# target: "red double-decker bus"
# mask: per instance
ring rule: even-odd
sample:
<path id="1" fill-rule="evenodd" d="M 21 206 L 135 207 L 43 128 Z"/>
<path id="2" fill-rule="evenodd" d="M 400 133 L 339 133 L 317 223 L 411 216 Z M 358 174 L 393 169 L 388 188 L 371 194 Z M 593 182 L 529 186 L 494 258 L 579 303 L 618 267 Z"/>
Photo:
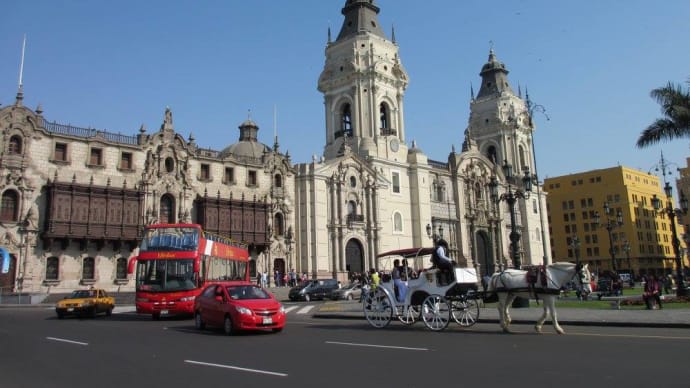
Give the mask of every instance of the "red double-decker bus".
<path id="1" fill-rule="evenodd" d="M 187 314 L 192 315 L 196 296 L 209 284 L 230 281 L 249 281 L 249 257 L 247 246 L 229 239 L 203 232 L 199 224 L 155 224 L 146 227 L 139 249 L 139 255 L 130 261 L 129 270 L 132 274 L 136 263 L 136 313 L 151 314 L 154 320 L 166 315 Z"/>

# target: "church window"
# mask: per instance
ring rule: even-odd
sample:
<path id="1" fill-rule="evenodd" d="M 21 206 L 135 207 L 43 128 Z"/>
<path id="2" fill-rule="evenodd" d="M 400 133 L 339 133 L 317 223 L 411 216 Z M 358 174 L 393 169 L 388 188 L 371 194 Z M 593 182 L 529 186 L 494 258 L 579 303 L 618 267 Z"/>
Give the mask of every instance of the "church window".
<path id="1" fill-rule="evenodd" d="M 0 221 L 4 221 L 15 222 L 18 220 L 18 195 L 16 191 L 12 190 L 8 190 L 3 193 L 0 208 Z"/>
<path id="2" fill-rule="evenodd" d="M 226 167 L 225 170 L 223 183 L 228 184 L 234 183 L 234 168 L 230 167 Z"/>
<path id="3" fill-rule="evenodd" d="M 284 233 L 284 229 L 283 214 L 281 213 L 276 213 L 274 216 L 274 220 L 273 224 L 274 228 L 274 232 L 276 236 L 282 236 Z"/>
<path id="4" fill-rule="evenodd" d="M 165 166 L 166 172 L 171 173 L 173 172 L 174 168 L 174 161 L 172 157 L 167 157 L 165 160 Z"/>
<path id="5" fill-rule="evenodd" d="M 357 186 L 357 179 L 353 176 L 351 176 L 350 179 L 350 185 L 353 189 L 354 188 Z"/>
<path id="6" fill-rule="evenodd" d="M 95 278 L 95 262 L 94 258 L 90 257 L 88 257 L 83 259 L 82 275 L 82 279 L 85 280 L 94 280 Z"/>
<path id="7" fill-rule="evenodd" d="M 521 145 L 518 147 L 519 159 L 521 168 L 524 170 L 524 169 L 529 167 L 526 162 L 525 153 L 524 149 Z"/>
<path id="8" fill-rule="evenodd" d="M 53 256 L 46 259 L 46 265 L 45 280 L 58 280 L 59 268 L 59 258 Z"/>
<path id="9" fill-rule="evenodd" d="M 497 152 L 495 146 L 490 146 L 489 148 L 488 146 L 487 154 L 486 156 L 494 163 L 496 163 L 497 159 Z"/>
<path id="10" fill-rule="evenodd" d="M 205 163 L 202 163 L 199 172 L 199 179 L 203 181 L 210 181 L 211 179 L 211 166 Z"/>
<path id="11" fill-rule="evenodd" d="M 352 201 L 348 201 L 347 206 L 347 212 L 348 218 L 352 218 L 352 216 L 356 216 L 357 214 L 357 207 L 356 202 L 351 200 Z"/>
<path id="12" fill-rule="evenodd" d="M 120 169 L 123 170 L 128 170 L 128 171 L 133 169 L 133 157 L 132 153 L 128 152 L 122 152 L 121 156 L 120 165 Z"/>
<path id="13" fill-rule="evenodd" d="M 344 104 L 341 113 L 341 131 L 335 136 L 338 137 L 344 136 L 348 137 L 352 137 L 352 121 L 351 108 L 350 104 Z"/>
<path id="14" fill-rule="evenodd" d="M 436 195 L 436 199 L 438 202 L 442 202 L 444 199 L 445 186 L 442 184 L 437 184 L 435 188 Z"/>
<path id="15" fill-rule="evenodd" d="M 174 209 L 174 200 L 172 196 L 168 194 L 166 194 L 161 197 L 160 202 L 159 211 L 160 217 L 159 221 L 162 223 L 174 223 L 175 218 Z"/>
<path id="16" fill-rule="evenodd" d="M 247 186 L 254 187 L 258 186 L 257 185 L 257 172 L 252 170 L 250 170 L 248 171 L 247 182 Z"/>
<path id="17" fill-rule="evenodd" d="M 54 153 L 53 160 L 57 161 L 61 161 L 63 162 L 67 161 L 67 144 L 65 143 L 55 143 Z"/>
<path id="18" fill-rule="evenodd" d="M 116 270 L 116 279 L 126 279 L 127 277 L 127 259 L 122 257 L 117 259 Z"/>
<path id="19" fill-rule="evenodd" d="M 8 149 L 8 153 L 11 155 L 20 155 L 22 152 L 22 141 L 20 136 L 15 135 L 11 137 L 9 142 Z"/>
<path id="20" fill-rule="evenodd" d="M 399 193 L 401 192 L 400 187 L 400 173 L 398 172 L 392 172 L 392 189 L 393 193 Z"/>
<path id="21" fill-rule="evenodd" d="M 274 186 L 277 188 L 281 188 L 282 186 L 282 175 L 278 174 L 277 173 L 274 177 Z"/>
<path id="22" fill-rule="evenodd" d="M 380 106 L 380 111 L 381 129 L 388 129 L 388 110 L 386 104 L 382 103 Z"/>
<path id="23" fill-rule="evenodd" d="M 103 150 L 100 148 L 91 148 L 90 153 L 89 165 L 92 166 L 102 166 L 103 164 Z"/>
<path id="24" fill-rule="evenodd" d="M 393 224 L 394 232 L 398 232 L 399 233 L 403 232 L 403 225 L 402 216 L 399 212 L 395 212 L 393 216 Z"/>
<path id="25" fill-rule="evenodd" d="M 199 179 L 203 181 L 209 181 L 211 180 L 210 169 L 210 165 L 208 164 L 201 164 L 200 167 L 200 174 Z"/>

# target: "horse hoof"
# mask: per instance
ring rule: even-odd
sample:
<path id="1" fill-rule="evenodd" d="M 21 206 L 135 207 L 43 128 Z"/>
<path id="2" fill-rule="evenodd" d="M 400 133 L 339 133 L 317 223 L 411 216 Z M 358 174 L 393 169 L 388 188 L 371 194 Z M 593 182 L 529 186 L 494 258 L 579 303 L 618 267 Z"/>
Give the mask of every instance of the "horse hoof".
<path id="1" fill-rule="evenodd" d="M 503 328 L 503 333 L 507 334 L 511 334 L 513 333 L 509 330 L 511 329 L 505 328 Z"/>
<path id="2" fill-rule="evenodd" d="M 536 332 L 541 334 L 542 332 L 542 328 L 538 326 L 535 326 L 535 330 Z"/>
<path id="3" fill-rule="evenodd" d="M 565 334 L 563 329 L 558 329 L 555 331 L 559 334 Z"/>

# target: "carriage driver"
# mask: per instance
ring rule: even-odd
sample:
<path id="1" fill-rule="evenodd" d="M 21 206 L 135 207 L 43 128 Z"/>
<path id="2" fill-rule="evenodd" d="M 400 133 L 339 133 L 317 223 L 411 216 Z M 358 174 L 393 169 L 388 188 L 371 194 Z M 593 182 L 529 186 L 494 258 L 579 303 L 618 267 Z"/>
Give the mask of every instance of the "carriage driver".
<path id="1" fill-rule="evenodd" d="M 434 266 L 442 270 L 452 271 L 453 267 L 453 263 L 451 259 L 447 256 L 448 248 L 448 243 L 443 239 L 438 239 L 436 242 L 436 248 L 432 256 L 432 262 Z"/>

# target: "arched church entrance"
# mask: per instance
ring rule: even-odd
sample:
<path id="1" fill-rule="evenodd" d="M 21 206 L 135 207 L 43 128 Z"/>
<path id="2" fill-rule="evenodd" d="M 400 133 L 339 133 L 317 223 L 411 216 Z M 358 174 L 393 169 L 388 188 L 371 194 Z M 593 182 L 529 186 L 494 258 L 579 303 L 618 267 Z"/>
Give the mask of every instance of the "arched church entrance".
<path id="1" fill-rule="evenodd" d="M 480 263 L 481 268 L 480 269 L 481 274 L 480 275 L 482 278 L 486 275 L 491 275 L 496 271 L 494 258 L 491 253 L 492 251 L 491 242 L 488 235 L 485 231 L 478 231 L 476 234 L 476 246 L 477 262 Z"/>
<path id="2" fill-rule="evenodd" d="M 347 243 L 346 248 L 346 270 L 348 273 L 348 278 L 352 278 L 353 273 L 360 273 L 360 274 L 364 272 L 364 265 L 363 248 L 361 244 L 358 240 L 354 239 L 350 239 Z"/>

